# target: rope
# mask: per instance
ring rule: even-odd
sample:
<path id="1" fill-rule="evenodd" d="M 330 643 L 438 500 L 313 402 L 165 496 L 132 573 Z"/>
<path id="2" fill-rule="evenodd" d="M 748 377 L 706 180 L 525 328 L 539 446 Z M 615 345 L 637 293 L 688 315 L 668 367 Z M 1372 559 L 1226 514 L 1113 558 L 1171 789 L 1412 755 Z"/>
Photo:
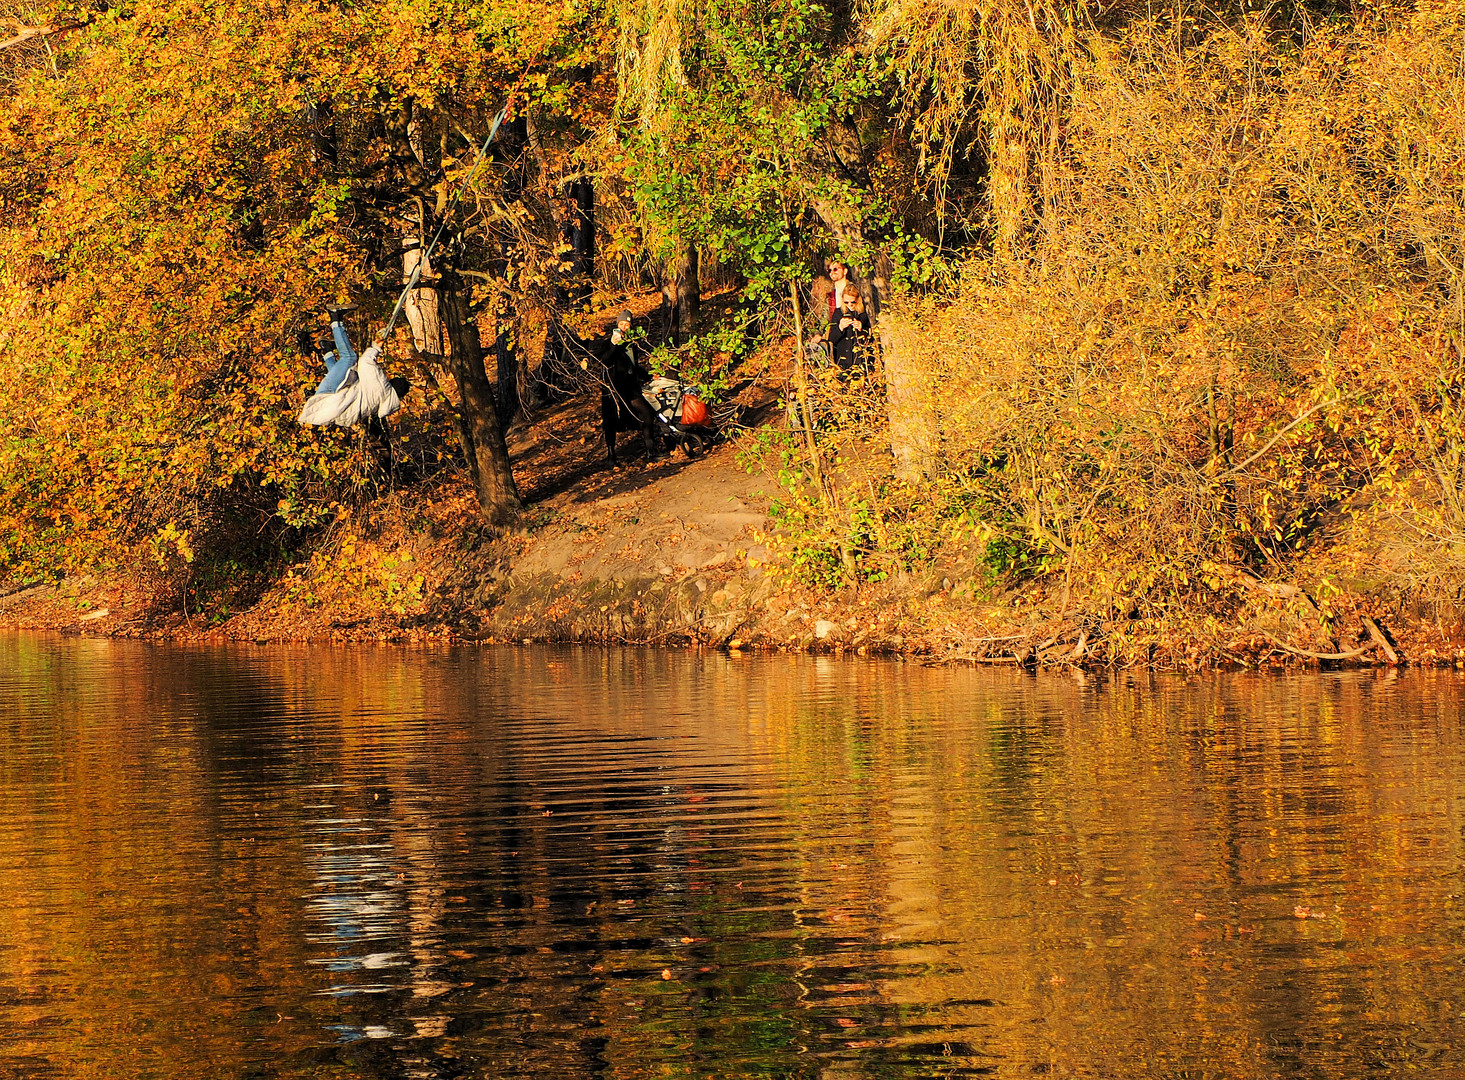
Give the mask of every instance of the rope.
<path id="1" fill-rule="evenodd" d="M 493 120 L 489 134 L 481 147 L 469 172 L 460 184 L 453 198 L 444 212 L 438 229 L 431 242 L 423 252 L 408 282 L 405 286 L 385 326 L 376 336 L 377 344 L 384 343 L 405 306 L 410 293 L 418 287 L 421 275 L 444 232 L 453 212 L 481 165 L 493 140 L 512 106 L 514 94 L 511 93 L 508 101 Z"/>

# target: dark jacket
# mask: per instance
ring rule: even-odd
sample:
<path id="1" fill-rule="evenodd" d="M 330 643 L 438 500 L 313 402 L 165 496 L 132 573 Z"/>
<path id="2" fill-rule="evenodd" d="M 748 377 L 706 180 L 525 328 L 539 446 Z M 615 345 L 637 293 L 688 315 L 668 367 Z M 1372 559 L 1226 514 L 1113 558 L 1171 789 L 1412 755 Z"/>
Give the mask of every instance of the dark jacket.
<path id="1" fill-rule="evenodd" d="M 651 378 L 650 371 L 641 360 L 642 350 L 638 342 L 624 340 L 618 343 L 614 341 L 613 334 L 608 334 L 596 344 L 595 353 L 604 367 L 609 388 L 623 410 L 641 399 L 641 389 Z"/>
<path id="2" fill-rule="evenodd" d="M 642 395 L 641 389 L 652 378 L 642 359 L 642 344 L 632 341 L 615 342 L 612 333 L 598 341 L 594 351 L 603 366 L 605 382 L 601 392 L 601 423 L 609 461 L 616 464 L 616 436 L 619 431 L 641 430 L 647 460 L 656 460 L 660 451 L 660 442 L 656 427 L 656 417 L 651 405 Z"/>
<path id="3" fill-rule="evenodd" d="M 829 334 L 829 340 L 835 364 L 842 370 L 847 371 L 857 366 L 865 367 L 868 363 L 870 321 L 867 312 L 839 312 L 832 321 Z M 846 318 L 853 320 L 853 324 L 845 329 L 840 329 L 840 322 Z"/>

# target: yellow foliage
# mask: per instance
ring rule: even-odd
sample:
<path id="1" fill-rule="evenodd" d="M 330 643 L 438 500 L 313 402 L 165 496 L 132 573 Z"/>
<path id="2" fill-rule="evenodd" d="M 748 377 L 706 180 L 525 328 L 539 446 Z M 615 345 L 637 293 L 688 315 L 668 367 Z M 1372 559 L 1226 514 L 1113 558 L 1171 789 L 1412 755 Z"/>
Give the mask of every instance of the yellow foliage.
<path id="1" fill-rule="evenodd" d="M 1339 539 L 1355 516 L 1382 505 L 1414 524 L 1416 540 L 1465 552 L 1460 392 L 1465 321 L 1465 107 L 1457 66 L 1465 41 L 1465 8 L 1454 2 L 1404 20 L 1347 31 L 1318 27 L 1301 48 L 1252 21 L 1215 29 L 1187 46 L 1147 25 L 1088 40 L 1084 58 L 1073 60 L 1061 142 L 1042 164 L 1048 194 L 1027 257 L 1014 263 L 999 255 L 968 265 L 955 299 L 892 306 L 886 337 L 925 375 L 941 432 L 927 484 L 916 492 L 888 486 L 878 501 L 880 519 L 909 535 L 915 520 L 981 523 L 947 551 L 967 550 L 994 570 L 1046 573 L 1102 610 L 1158 610 L 1180 599 L 1208 603 L 1203 562 L 1246 563 L 1276 575 L 1313 547 Z M 1411 478 L 1409 506 L 1397 502 L 1400 478 Z"/>

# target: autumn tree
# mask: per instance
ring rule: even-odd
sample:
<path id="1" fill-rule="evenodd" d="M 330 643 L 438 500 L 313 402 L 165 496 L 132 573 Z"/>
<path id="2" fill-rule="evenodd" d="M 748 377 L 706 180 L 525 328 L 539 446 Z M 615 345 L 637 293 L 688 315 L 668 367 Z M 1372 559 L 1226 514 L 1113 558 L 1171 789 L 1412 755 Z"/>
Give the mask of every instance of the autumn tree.
<path id="1" fill-rule="evenodd" d="M 423 351 L 452 377 L 460 437 L 485 520 L 508 521 L 519 506 L 476 325 L 480 307 L 503 292 L 544 287 L 558 253 L 551 213 L 514 190 L 510 174 L 532 167 L 532 156 L 496 153 L 453 207 L 494 116 L 512 97 L 517 115 L 538 112 L 544 129 L 575 122 L 572 108 L 598 37 L 586 20 L 560 4 L 415 5 L 388 1 L 342 11 L 275 3 L 198 5 L 181 1 L 108 9 L 74 32 L 5 53 L 8 102 L 0 130 L 0 254 L 6 324 L 0 335 L 3 425 L 0 559 L 22 574 L 60 570 L 143 547 L 164 564 L 313 526 L 370 479 L 344 433 L 299 429 L 292 417 L 316 376 L 294 349 L 295 331 L 315 323 L 325 302 L 362 297 L 374 330 L 395 298 L 413 250 L 443 229 L 427 280 L 441 340 Z"/>

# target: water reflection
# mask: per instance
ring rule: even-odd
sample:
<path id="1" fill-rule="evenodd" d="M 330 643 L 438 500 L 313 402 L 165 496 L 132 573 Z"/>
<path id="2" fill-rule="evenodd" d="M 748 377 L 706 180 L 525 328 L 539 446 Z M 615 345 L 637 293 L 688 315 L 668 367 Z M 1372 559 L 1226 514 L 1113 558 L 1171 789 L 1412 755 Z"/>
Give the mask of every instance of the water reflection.
<path id="1" fill-rule="evenodd" d="M 1457 1076 L 1461 1068 L 1462 685 L 1454 674 L 1079 680 L 803 658 L 636 651 L 192 649 L 18 636 L 0 639 L 0 1077 L 919 1076 L 1005 1075 L 1246 1077 Z"/>

